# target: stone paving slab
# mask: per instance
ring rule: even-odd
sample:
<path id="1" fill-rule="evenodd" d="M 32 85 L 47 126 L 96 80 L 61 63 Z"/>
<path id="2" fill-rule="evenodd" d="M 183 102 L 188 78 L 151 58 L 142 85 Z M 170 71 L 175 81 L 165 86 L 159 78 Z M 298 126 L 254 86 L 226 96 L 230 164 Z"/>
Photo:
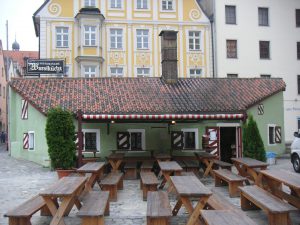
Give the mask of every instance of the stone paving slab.
<path id="1" fill-rule="evenodd" d="M 6 151 L 0 145 L 0 225 L 8 225 L 8 219 L 3 217 L 4 214 L 8 209 L 13 208 L 33 196 L 37 194 L 46 187 L 54 182 L 58 179 L 56 173 L 40 166 L 34 163 L 9 157 Z M 139 180 L 124 180 L 124 190 L 118 191 L 118 202 L 110 202 L 110 216 L 105 218 L 105 225 L 146 225 L 146 211 L 147 205 L 146 201 L 142 201 L 142 193 L 139 187 Z M 213 179 L 209 177 L 200 180 L 209 188 L 213 188 L 224 196 L 233 204 L 240 208 L 240 203 L 239 198 L 230 198 L 228 192 L 228 187 L 214 187 L 214 183 Z M 267 216 L 261 211 L 256 210 L 254 211 L 248 211 L 245 213 L 260 225 L 267 225 Z M 183 207 L 176 217 L 172 217 L 170 221 L 170 225 L 185 225 L 189 216 Z M 81 220 L 76 215 L 77 210 L 74 206 L 69 216 L 65 218 L 66 225 L 81 225 Z M 31 220 L 33 225 L 47 225 L 51 222 L 51 217 L 41 217 L 37 212 Z M 292 166 L 289 159 L 278 159 L 276 167 L 293 171 Z M 294 225 L 300 225 L 300 211 L 290 214 Z M 169 195 L 172 208 L 176 202 L 176 196 L 172 193 Z M 98 190 L 97 184 L 93 189 Z"/>

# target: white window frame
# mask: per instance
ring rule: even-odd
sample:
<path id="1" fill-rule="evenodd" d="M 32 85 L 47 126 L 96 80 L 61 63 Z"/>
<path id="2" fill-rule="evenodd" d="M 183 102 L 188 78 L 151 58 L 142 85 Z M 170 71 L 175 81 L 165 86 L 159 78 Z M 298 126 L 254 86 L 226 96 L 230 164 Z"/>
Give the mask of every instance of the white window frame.
<path id="1" fill-rule="evenodd" d="M 123 77 L 124 75 L 124 68 L 122 67 L 110 67 L 109 72 L 111 77 Z M 112 73 L 112 69 L 116 69 L 116 73 Z M 118 73 L 121 69 L 122 71 L 122 73 Z"/>
<path id="2" fill-rule="evenodd" d="M 184 133 L 187 132 L 194 132 L 195 134 L 195 149 L 199 149 L 199 142 L 198 129 L 196 128 L 184 128 L 180 130 Z M 183 143 L 184 141 L 184 135 L 183 137 Z M 184 148 L 183 148 L 184 150 L 186 149 Z M 185 142 L 184 145 L 185 147 Z"/>
<path id="3" fill-rule="evenodd" d="M 55 29 L 55 44 L 56 48 L 68 48 L 70 47 L 69 42 L 69 27 L 65 26 L 56 26 Z M 58 40 L 58 36 L 62 37 L 61 38 L 61 40 Z M 64 42 L 67 41 L 67 45 L 64 45 Z M 63 28 L 64 29 L 68 30 L 66 31 L 68 32 L 64 32 Z M 65 39 L 64 35 L 67 35 L 67 38 Z M 59 33 L 58 30 L 58 29 L 62 29 Z M 61 42 L 61 44 L 60 45 L 57 43 Z"/>
<path id="4" fill-rule="evenodd" d="M 116 10 L 123 9 L 123 5 L 122 0 L 110 0 L 109 5 L 109 9 Z M 118 6 L 119 4 L 119 8 Z"/>
<path id="5" fill-rule="evenodd" d="M 200 47 L 202 46 L 201 39 L 202 32 L 198 30 L 189 30 L 188 33 L 188 41 L 189 51 L 201 51 L 202 48 Z M 193 42 L 193 46 L 194 47 L 190 48 L 190 40 L 194 41 Z M 196 36 L 196 33 L 200 34 L 199 35 L 199 37 Z M 199 44 L 196 44 L 197 39 L 199 42 Z M 190 34 L 192 31 L 193 35 L 191 36 Z M 199 46 L 199 48 L 196 47 Z"/>
<path id="6" fill-rule="evenodd" d="M 175 1 L 173 0 L 162 0 L 161 3 L 161 11 L 164 12 L 174 12 L 176 8 L 175 5 Z M 166 6 L 167 6 L 164 10 L 163 4 L 164 6 L 164 2 L 166 2 Z M 171 3 L 172 8 L 169 8 L 170 5 L 168 4 Z"/>
<path id="7" fill-rule="evenodd" d="M 137 77 L 150 77 L 151 71 L 152 70 L 148 67 L 140 67 L 136 68 L 136 71 Z M 149 73 L 145 73 L 145 72 L 147 69 Z M 142 73 L 139 73 L 139 69 L 140 71 Z"/>
<path id="8" fill-rule="evenodd" d="M 96 7 L 96 0 L 83 0 L 83 6 L 86 7 Z"/>
<path id="9" fill-rule="evenodd" d="M 100 153 L 101 152 L 100 145 L 101 147 L 100 142 L 100 129 L 82 129 L 83 134 L 85 135 L 85 133 L 96 133 L 96 139 L 97 153 Z M 85 138 L 83 138 L 84 149 L 83 150 L 85 153 Z M 88 150 L 87 152 L 89 152 Z"/>
<path id="10" fill-rule="evenodd" d="M 149 0 L 135 0 L 135 9 L 138 10 L 149 10 Z M 140 1 L 141 5 L 140 3 L 141 7 L 139 8 L 138 6 Z"/>
<path id="11" fill-rule="evenodd" d="M 95 65 L 84 65 L 83 68 L 84 74 L 83 72 L 84 76 L 84 77 L 89 78 L 93 78 L 97 76 L 97 66 Z M 94 71 L 91 70 L 94 69 Z M 88 72 L 87 70 L 88 68 Z"/>
<path id="12" fill-rule="evenodd" d="M 95 47 L 97 44 L 97 26 L 93 25 L 84 25 L 84 29 L 83 33 L 84 39 L 84 46 L 90 46 Z M 88 39 L 86 39 L 86 35 L 88 35 Z M 91 37 L 94 35 L 94 38 Z"/>
<path id="13" fill-rule="evenodd" d="M 189 70 L 190 78 L 199 78 L 203 76 L 203 69 L 201 68 L 190 68 Z M 200 74 L 198 75 L 197 76 L 197 71 L 200 71 Z M 194 75 L 193 73 L 192 75 L 192 71 L 195 71 Z"/>
<path id="14" fill-rule="evenodd" d="M 149 29 L 136 29 L 136 49 L 141 50 L 149 50 L 150 40 L 149 42 L 149 37 L 150 33 Z M 138 43 L 141 43 L 141 47 L 137 46 L 140 44 Z M 142 32 L 141 33 L 139 36 L 138 32 Z M 141 41 L 140 42 L 138 41 L 139 37 Z M 146 32 L 147 32 L 147 34 L 143 33 Z"/>
<path id="15" fill-rule="evenodd" d="M 145 133 L 145 129 L 129 129 L 126 131 L 130 133 L 130 140 L 129 140 L 131 144 L 131 132 L 132 133 L 138 133 L 138 132 L 142 133 L 142 150 L 146 150 L 146 144 Z M 131 149 L 131 145 L 130 146 L 130 151 Z"/>
<path id="16" fill-rule="evenodd" d="M 275 140 L 276 138 L 275 139 L 276 132 L 275 134 L 275 129 L 277 125 L 275 124 L 268 124 L 268 132 L 267 130 L 268 136 L 267 135 L 268 139 L 268 146 L 273 146 L 277 144 Z M 274 132 L 273 136 L 274 140 L 272 141 L 275 143 L 270 143 L 270 141 L 269 136 L 270 138 L 269 134 L 270 136 L 269 131 L 270 131 L 269 128 L 272 127 L 274 128 Z"/>
<path id="17" fill-rule="evenodd" d="M 28 151 L 34 151 L 35 149 L 35 132 L 33 131 L 28 131 Z"/>
<path id="18" fill-rule="evenodd" d="M 124 30 L 121 28 L 110 28 L 109 42 L 109 46 L 111 50 L 123 50 L 124 34 Z M 122 46 L 118 47 L 119 41 L 118 43 L 118 38 L 121 38 L 121 45 Z M 113 44 L 112 40 L 112 37 L 114 37 L 115 41 Z M 116 32 L 121 31 L 121 34 L 119 34 Z M 115 31 L 116 33 L 114 33 Z M 113 45 L 115 46 L 112 46 Z"/>

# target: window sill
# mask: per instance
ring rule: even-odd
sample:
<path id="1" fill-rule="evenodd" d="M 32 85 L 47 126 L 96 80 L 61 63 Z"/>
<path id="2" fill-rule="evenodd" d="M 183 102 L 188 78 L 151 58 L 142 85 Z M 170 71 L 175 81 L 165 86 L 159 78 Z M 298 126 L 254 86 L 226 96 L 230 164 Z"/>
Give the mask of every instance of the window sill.
<path id="1" fill-rule="evenodd" d="M 56 46 L 57 49 L 66 49 L 66 50 L 70 48 L 71 47 L 58 47 Z"/>
<path id="2" fill-rule="evenodd" d="M 83 45 L 84 48 L 95 48 L 100 46 L 94 45 Z"/>

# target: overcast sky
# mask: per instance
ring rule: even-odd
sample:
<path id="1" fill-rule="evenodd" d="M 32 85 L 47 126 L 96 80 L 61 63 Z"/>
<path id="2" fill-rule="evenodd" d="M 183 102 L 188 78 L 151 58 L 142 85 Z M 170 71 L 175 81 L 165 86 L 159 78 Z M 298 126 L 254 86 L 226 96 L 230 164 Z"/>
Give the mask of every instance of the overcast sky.
<path id="1" fill-rule="evenodd" d="M 9 32 L 9 50 L 11 50 L 12 43 L 15 41 L 15 35 L 17 40 L 20 45 L 20 50 L 26 51 L 27 50 L 38 51 L 38 39 L 35 34 L 32 17 L 35 11 L 43 4 L 44 0 L 0 0 L 0 38 L 2 41 L 3 49 L 7 50 L 6 39 L 6 20 L 8 20 L 9 29 L 8 34 Z"/>

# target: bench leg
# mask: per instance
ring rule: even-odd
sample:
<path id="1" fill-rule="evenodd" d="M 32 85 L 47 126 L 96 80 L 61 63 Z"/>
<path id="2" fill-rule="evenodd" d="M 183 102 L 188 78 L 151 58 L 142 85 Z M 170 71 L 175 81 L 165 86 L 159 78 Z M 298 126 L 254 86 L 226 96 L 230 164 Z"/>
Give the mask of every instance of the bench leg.
<path id="1" fill-rule="evenodd" d="M 168 225 L 169 223 L 169 219 L 167 218 L 151 218 L 147 217 L 147 225 Z"/>
<path id="2" fill-rule="evenodd" d="M 31 217 L 23 218 L 21 218 L 9 217 L 9 225 L 31 225 L 30 218 L 31 220 Z"/>
<path id="3" fill-rule="evenodd" d="M 82 225 L 88 225 L 92 224 L 97 225 L 104 225 L 104 220 L 103 216 L 98 216 L 100 217 L 83 217 L 82 220 Z"/>
<path id="4" fill-rule="evenodd" d="M 241 193 L 240 200 L 241 198 L 241 208 L 244 210 L 254 210 L 259 209 L 257 206 L 250 201 Z"/>
<path id="5" fill-rule="evenodd" d="M 104 214 L 105 216 L 109 216 L 110 214 L 110 204 L 108 199 L 106 206 Z"/>
<path id="6" fill-rule="evenodd" d="M 268 225 L 289 225 L 291 224 L 290 220 L 289 215 L 288 213 L 278 213 L 274 214 L 272 213 L 268 213 L 268 221 L 269 221 Z"/>
<path id="7" fill-rule="evenodd" d="M 117 200 L 117 185 L 103 185 L 102 190 L 105 191 L 109 191 L 109 201 L 111 201 L 116 202 Z"/>
<path id="8" fill-rule="evenodd" d="M 224 186 L 228 185 L 221 179 L 221 178 L 216 175 L 215 176 L 215 187 Z"/>
<path id="9" fill-rule="evenodd" d="M 120 180 L 120 182 L 119 180 L 117 187 L 118 185 L 118 190 L 123 190 L 123 175 Z"/>
<path id="10" fill-rule="evenodd" d="M 240 191 L 238 187 L 243 186 L 243 181 L 239 181 L 235 182 L 230 182 L 229 185 L 229 194 L 231 198 L 234 197 L 239 197 L 240 195 Z"/>

